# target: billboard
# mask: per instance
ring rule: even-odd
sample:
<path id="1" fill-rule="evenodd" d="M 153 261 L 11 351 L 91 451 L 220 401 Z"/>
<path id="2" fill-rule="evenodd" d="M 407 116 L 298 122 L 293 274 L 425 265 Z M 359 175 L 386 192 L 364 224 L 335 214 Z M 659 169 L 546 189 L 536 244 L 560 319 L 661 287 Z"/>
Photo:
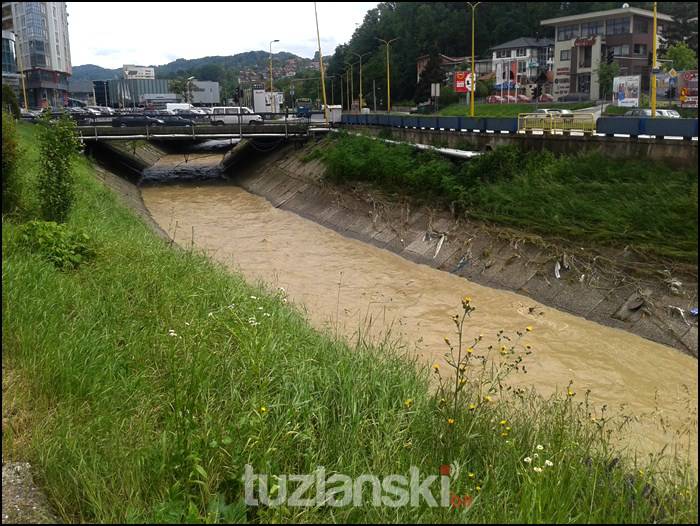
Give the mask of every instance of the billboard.
<path id="1" fill-rule="evenodd" d="M 683 72 L 679 73 L 679 88 L 681 107 L 698 108 L 698 89 L 697 70 L 688 70 Z"/>
<path id="2" fill-rule="evenodd" d="M 466 71 L 456 71 L 454 76 L 454 80 L 455 84 L 454 89 L 456 93 L 466 93 L 472 90 L 472 76 L 470 72 Z"/>
<path id="3" fill-rule="evenodd" d="M 623 107 L 639 107 L 639 102 L 641 90 L 641 76 L 637 75 L 638 76 L 629 76 L 615 77 L 613 80 L 613 96 L 615 103 L 615 105 Z"/>

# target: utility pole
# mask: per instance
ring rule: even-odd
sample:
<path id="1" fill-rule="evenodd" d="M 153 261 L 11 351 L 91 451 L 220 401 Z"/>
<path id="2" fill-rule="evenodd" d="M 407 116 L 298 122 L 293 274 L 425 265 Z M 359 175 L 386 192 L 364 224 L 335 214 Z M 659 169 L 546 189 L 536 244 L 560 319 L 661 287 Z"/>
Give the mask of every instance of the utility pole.
<path id="1" fill-rule="evenodd" d="M 314 7 L 316 23 L 317 35 L 319 54 L 319 61 L 321 77 L 324 111 L 325 123 L 327 127 L 329 123 L 328 113 L 328 109 L 326 97 L 326 92 L 324 75 L 324 71 L 323 58 L 320 41 L 320 33 L 318 23 L 318 19 L 316 2 L 314 2 Z"/>
<path id="2" fill-rule="evenodd" d="M 656 118 L 656 86 L 657 80 L 655 71 L 657 67 L 657 2 L 653 2 L 653 29 L 652 52 L 652 61 L 651 84 L 651 117 Z"/>
<path id="3" fill-rule="evenodd" d="M 471 8 L 472 12 L 471 23 L 472 21 L 471 34 L 471 52 L 472 57 L 471 66 L 471 87 L 472 87 L 470 95 L 470 116 L 474 118 L 475 112 L 475 105 L 474 103 L 476 87 L 475 58 L 475 8 L 482 2 L 468 2 L 468 4 Z M 517 75 L 516 77 L 516 85 L 517 83 Z M 516 99 L 517 97 L 517 90 L 516 92 Z"/>
<path id="4" fill-rule="evenodd" d="M 344 106 L 345 102 L 343 88 L 343 76 L 341 73 L 340 78 L 340 94 L 341 106 Z"/>
<path id="5" fill-rule="evenodd" d="M 362 81 L 362 57 L 369 54 L 369 53 L 360 54 L 352 52 L 350 53 L 358 57 L 359 57 L 359 109 L 362 113 L 363 102 Z"/>
<path id="6" fill-rule="evenodd" d="M 400 37 L 397 37 L 388 41 L 380 38 L 376 38 L 383 42 L 386 46 L 386 59 L 387 81 L 387 112 L 390 113 L 391 111 L 391 106 L 390 83 L 390 66 L 389 47 L 392 42 L 396 41 Z"/>

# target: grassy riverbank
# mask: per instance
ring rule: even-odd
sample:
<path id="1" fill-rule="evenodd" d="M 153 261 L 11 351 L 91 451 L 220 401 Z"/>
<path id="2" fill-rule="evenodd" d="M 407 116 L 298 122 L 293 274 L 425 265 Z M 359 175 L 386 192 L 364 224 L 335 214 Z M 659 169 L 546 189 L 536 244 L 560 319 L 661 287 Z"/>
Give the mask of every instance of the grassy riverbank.
<path id="1" fill-rule="evenodd" d="M 66 227 L 72 232 L 86 232 L 96 255 L 72 270 L 61 270 L 20 242 L 21 220 L 3 220 L 3 458 L 29 459 L 54 506 L 64 519 L 87 522 L 214 522 L 218 521 L 285 522 L 433 522 L 697 522 L 697 485 L 679 460 L 670 471 L 657 462 L 634 463 L 609 450 L 606 429 L 615 423 L 585 403 L 585 393 L 570 392 L 547 402 L 523 392 L 504 391 L 488 382 L 478 359 L 490 344 L 506 348 L 500 358 L 504 371 L 515 366 L 528 341 L 526 329 L 517 345 L 486 333 L 467 366 L 466 386 L 455 399 L 449 389 L 432 394 L 428 377 L 438 375 L 397 355 L 394 345 L 348 344 L 311 329 L 298 309 L 288 304 L 282 291 L 265 291 L 193 252 L 169 247 L 94 179 L 89 161 L 81 158 L 76 169 L 78 201 Z M 258 474 L 306 474 L 323 465 L 329 474 L 407 475 L 413 465 L 426 477 L 448 463 L 459 463 L 460 475 L 451 485 L 452 492 L 473 497 L 469 509 L 373 507 L 366 485 L 364 507 L 254 507 L 244 505 L 243 467 L 250 463 Z M 19 127 L 24 150 L 24 219 L 33 216 L 31 189 L 37 169 L 33 127 Z M 456 343 L 453 320 L 446 319 L 445 334 Z M 272 493 L 280 491 L 281 481 L 269 480 Z"/>
<path id="2" fill-rule="evenodd" d="M 548 152 L 523 152 L 513 147 L 504 147 L 465 163 L 456 163 L 432 153 L 419 152 L 407 145 L 390 145 L 365 137 L 337 135 L 314 154 L 322 157 L 328 168 L 329 175 L 337 181 L 366 180 L 388 191 L 410 195 L 417 199 L 450 206 L 476 218 L 543 234 L 619 247 L 629 245 L 643 252 L 691 263 L 697 261 L 698 212 L 697 170 L 675 170 L 663 164 L 644 160 L 612 160 L 596 154 L 556 157 Z"/>

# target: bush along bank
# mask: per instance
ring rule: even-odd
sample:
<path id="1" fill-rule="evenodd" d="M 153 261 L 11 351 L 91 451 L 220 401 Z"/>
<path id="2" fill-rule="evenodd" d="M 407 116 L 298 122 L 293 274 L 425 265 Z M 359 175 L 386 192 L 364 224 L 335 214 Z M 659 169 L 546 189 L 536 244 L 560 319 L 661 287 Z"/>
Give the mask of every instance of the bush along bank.
<path id="1" fill-rule="evenodd" d="M 662 164 L 639 160 L 612 160 L 594 153 L 571 156 L 556 156 L 549 152 L 525 152 L 513 147 L 502 147 L 466 162 L 453 162 L 430 152 L 419 152 L 407 145 L 392 145 L 368 138 L 340 133 L 314 152 L 326 163 L 328 177 L 337 182 L 367 181 L 387 191 L 408 195 L 419 201 L 440 204 L 472 217 L 545 235 L 618 247 L 630 246 L 651 256 L 661 256 L 688 263 L 697 262 L 697 236 L 698 230 L 697 171 L 674 170 Z"/>
<path id="2" fill-rule="evenodd" d="M 93 522 L 328 522 L 653 522 L 696 522 L 697 484 L 682 459 L 666 464 L 654 459 L 638 463 L 610 449 L 606 429 L 615 424 L 601 408 L 593 408 L 575 385 L 549 400 L 503 387 L 506 375 L 523 374 L 520 358 L 530 351 L 527 326 L 515 334 L 495 333 L 467 342 L 460 337 L 476 304 L 467 296 L 455 308 L 455 318 L 445 320 L 447 365 L 427 368 L 406 359 L 393 344 L 347 343 L 311 329 L 298 309 L 286 301 L 284 291 L 251 285 L 193 251 L 173 250 L 95 181 L 90 164 L 82 158 L 74 168 L 76 201 L 66 223 L 67 230 L 84 232 L 90 240 L 91 256 L 72 266 L 55 265 L 42 250 L 21 241 L 28 228 L 3 220 L 3 366 L 21 379 L 9 393 L 17 413 L 3 435 L 3 454 L 10 458 L 24 453 L 38 470 L 38 479 L 65 520 Z M 341 487 L 324 506 L 316 501 L 319 485 L 312 484 L 302 505 L 290 495 L 300 484 L 283 476 L 317 474 L 322 465 L 328 489 Z M 37 161 L 32 128 L 19 127 L 26 158 L 25 187 L 33 187 Z M 356 482 L 362 474 L 382 479 L 379 505 L 374 505 L 371 479 L 356 506 L 343 475 Z M 414 500 L 408 488 L 413 473 L 422 485 L 433 475 L 437 479 Z M 405 490 L 384 491 L 387 476 L 408 478 Z M 448 485 L 446 505 L 440 506 L 442 481 Z"/>

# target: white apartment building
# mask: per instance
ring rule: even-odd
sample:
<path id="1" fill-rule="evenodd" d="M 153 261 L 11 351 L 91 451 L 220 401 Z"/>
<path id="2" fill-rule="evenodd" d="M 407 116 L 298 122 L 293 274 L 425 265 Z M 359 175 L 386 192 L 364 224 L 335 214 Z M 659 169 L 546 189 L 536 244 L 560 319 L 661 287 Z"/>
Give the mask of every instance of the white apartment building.
<path id="1" fill-rule="evenodd" d="M 123 65 L 122 70 L 124 79 L 155 79 L 155 69 L 152 67 L 141 66 L 135 65 Z"/>

